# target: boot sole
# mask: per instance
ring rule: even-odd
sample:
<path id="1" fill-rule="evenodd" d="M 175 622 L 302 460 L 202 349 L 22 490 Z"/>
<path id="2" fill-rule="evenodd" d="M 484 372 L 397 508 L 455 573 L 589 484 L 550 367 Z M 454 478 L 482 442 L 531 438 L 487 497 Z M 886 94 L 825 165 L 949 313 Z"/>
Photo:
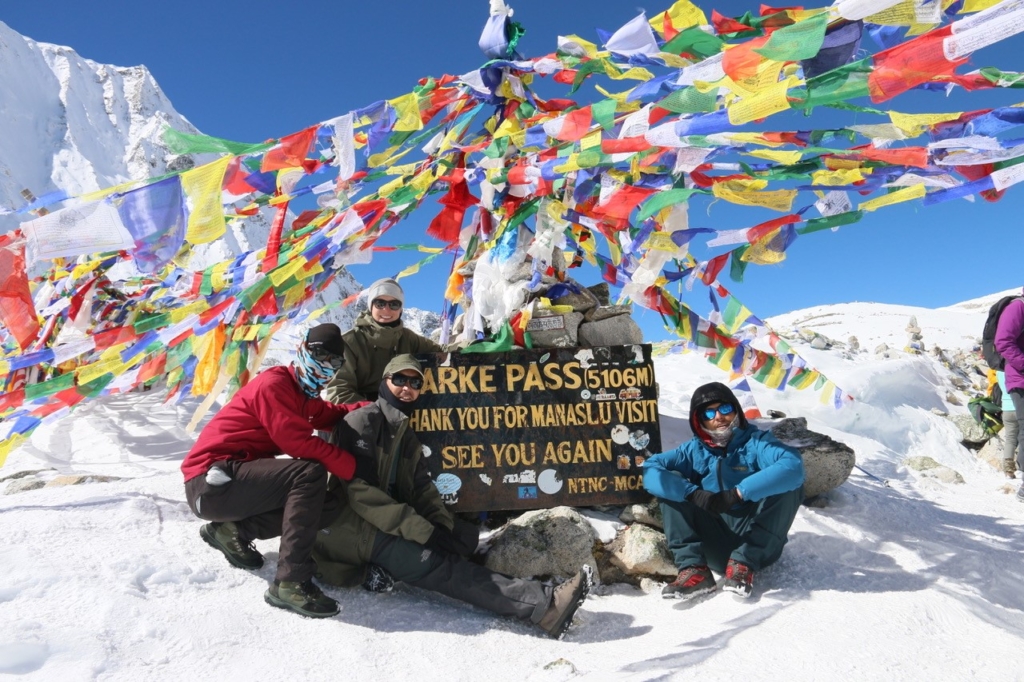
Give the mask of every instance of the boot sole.
<path id="1" fill-rule="evenodd" d="M 263 567 L 264 563 L 262 560 L 257 564 L 248 565 L 235 559 L 221 544 L 217 542 L 215 537 L 207 530 L 207 526 L 203 525 L 200 530 L 201 538 L 209 545 L 223 554 L 223 555 L 231 565 L 246 570 L 257 570 Z"/>
<path id="2" fill-rule="evenodd" d="M 340 608 L 336 608 L 333 612 L 327 613 L 311 612 L 300 608 L 292 604 L 272 595 L 268 589 L 265 593 L 264 597 L 266 602 L 272 606 L 293 612 L 302 616 L 313 618 L 327 618 L 332 617 L 340 613 Z"/>
<path id="3" fill-rule="evenodd" d="M 680 601 L 687 602 L 711 595 L 716 591 L 717 587 L 716 584 L 708 587 L 686 593 L 680 593 L 676 592 L 662 595 L 663 599 L 672 599 Z"/>
<path id="4" fill-rule="evenodd" d="M 588 565 L 584 565 L 583 570 L 585 576 L 582 588 L 572 608 L 567 609 L 565 616 L 561 621 L 557 622 L 554 628 L 548 632 L 550 637 L 557 640 L 561 640 L 570 626 L 574 618 L 576 613 L 589 595 L 593 585 L 593 569 Z"/>
<path id="5" fill-rule="evenodd" d="M 723 585 L 722 590 L 730 593 L 741 599 L 749 599 L 752 595 L 752 588 L 748 590 L 741 587 L 728 585 Z"/>

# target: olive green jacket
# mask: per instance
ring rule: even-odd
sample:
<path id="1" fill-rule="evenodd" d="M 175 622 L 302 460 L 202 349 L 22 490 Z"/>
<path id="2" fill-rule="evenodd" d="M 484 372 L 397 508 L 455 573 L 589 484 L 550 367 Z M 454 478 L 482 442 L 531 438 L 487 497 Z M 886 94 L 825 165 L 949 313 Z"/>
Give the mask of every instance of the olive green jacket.
<path id="1" fill-rule="evenodd" d="M 401 325 L 390 327 L 383 326 L 374 320 L 370 311 L 365 311 L 358 316 L 352 329 L 342 335 L 345 343 L 344 365 L 334 376 L 325 388 L 327 400 L 339 404 L 358 402 L 364 400 L 376 400 L 385 367 L 391 359 L 400 354 L 414 354 L 444 351 L 444 347 Z"/>
<path id="2" fill-rule="evenodd" d="M 313 554 L 319 577 L 328 583 L 348 587 L 360 584 L 364 580 L 366 565 L 370 560 L 376 535 L 379 531 L 421 544 L 426 543 L 437 524 L 452 530 L 454 522 L 429 474 L 420 443 L 409 426 L 408 418 L 381 398 L 374 403 L 349 413 L 336 427 L 331 440 L 357 456 L 376 456 L 380 487 L 370 486 L 359 478 L 347 483 L 334 478 L 330 494 L 338 495 L 344 506 L 342 513 L 330 526 L 317 534 Z"/>

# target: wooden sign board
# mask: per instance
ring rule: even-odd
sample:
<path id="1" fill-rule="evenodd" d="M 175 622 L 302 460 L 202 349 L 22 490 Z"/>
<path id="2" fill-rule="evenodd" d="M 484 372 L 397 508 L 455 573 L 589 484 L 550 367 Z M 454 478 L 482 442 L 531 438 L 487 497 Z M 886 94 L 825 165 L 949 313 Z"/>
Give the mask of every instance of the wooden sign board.
<path id="1" fill-rule="evenodd" d="M 642 464 L 647 457 L 661 449 L 655 381 L 650 344 L 606 347 L 528 350 L 487 354 L 438 353 L 418 356 L 426 373 L 423 390 L 409 424 L 422 444 L 431 474 L 446 503 L 455 511 L 488 511 L 630 503 L 650 499 L 642 485 Z"/>

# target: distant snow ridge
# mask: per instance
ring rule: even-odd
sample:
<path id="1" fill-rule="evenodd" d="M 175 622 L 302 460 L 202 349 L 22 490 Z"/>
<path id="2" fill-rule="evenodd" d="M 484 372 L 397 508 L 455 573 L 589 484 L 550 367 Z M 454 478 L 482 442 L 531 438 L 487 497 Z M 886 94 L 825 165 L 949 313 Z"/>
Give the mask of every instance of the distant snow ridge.
<path id="1" fill-rule="evenodd" d="M 100 64 L 81 57 L 71 48 L 32 41 L 0 22 L 0 102 L 15 104 L 0 107 L 0 205 L 15 209 L 24 205 L 21 189 L 28 189 L 37 197 L 59 190 L 76 195 L 193 166 L 198 159 L 171 155 L 161 141 L 161 132 L 166 125 L 191 134 L 199 131 L 175 109 L 145 66 L 122 67 Z M 0 231 L 7 232 L 30 215 L 0 217 Z"/>

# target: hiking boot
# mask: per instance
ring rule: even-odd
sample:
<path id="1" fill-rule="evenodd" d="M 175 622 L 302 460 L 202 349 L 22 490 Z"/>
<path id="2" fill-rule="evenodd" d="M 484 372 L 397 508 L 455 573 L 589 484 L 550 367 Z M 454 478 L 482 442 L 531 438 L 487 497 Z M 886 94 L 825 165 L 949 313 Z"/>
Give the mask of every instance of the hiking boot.
<path id="1" fill-rule="evenodd" d="M 264 557 L 256 550 L 251 542 L 242 541 L 236 524 L 231 522 L 218 523 L 212 522 L 202 526 L 200 530 L 201 537 L 209 545 L 222 552 L 229 562 L 234 566 L 249 570 L 255 570 L 261 568 L 264 563 Z"/>
<path id="2" fill-rule="evenodd" d="M 1015 479 L 1016 469 L 1017 469 L 1015 459 L 1004 459 L 1002 469 L 1007 478 L 1011 479 Z"/>
<path id="3" fill-rule="evenodd" d="M 672 598 L 683 600 L 690 600 L 702 595 L 713 592 L 716 588 L 715 580 L 707 565 L 697 565 L 682 569 L 675 580 L 664 587 L 662 591 L 662 596 L 667 599 Z"/>
<path id="4" fill-rule="evenodd" d="M 322 618 L 334 616 L 341 610 L 335 600 L 325 595 L 311 578 L 303 582 L 279 581 L 275 580 L 265 593 L 265 601 L 272 606 L 293 611 L 301 615 L 313 618 Z"/>
<path id="5" fill-rule="evenodd" d="M 395 582 L 393 576 L 384 568 L 374 564 L 370 564 L 368 569 L 366 578 L 363 583 L 363 588 L 368 591 L 376 593 L 389 592 L 393 590 Z"/>
<path id="6" fill-rule="evenodd" d="M 754 571 L 748 566 L 740 562 L 730 559 L 726 568 L 725 580 L 723 583 L 723 590 L 733 593 L 742 598 L 748 598 L 752 595 L 752 590 Z"/>
<path id="7" fill-rule="evenodd" d="M 1018 490 L 1016 494 L 1016 499 L 1020 502 L 1024 502 L 1024 484 L 1022 484 L 1020 488 Z"/>
<path id="8" fill-rule="evenodd" d="M 560 639 L 572 623 L 573 616 L 585 600 L 589 593 L 593 583 L 593 569 L 588 565 L 584 565 L 574 577 L 562 583 L 554 589 L 549 607 L 537 625 L 554 639 Z"/>

